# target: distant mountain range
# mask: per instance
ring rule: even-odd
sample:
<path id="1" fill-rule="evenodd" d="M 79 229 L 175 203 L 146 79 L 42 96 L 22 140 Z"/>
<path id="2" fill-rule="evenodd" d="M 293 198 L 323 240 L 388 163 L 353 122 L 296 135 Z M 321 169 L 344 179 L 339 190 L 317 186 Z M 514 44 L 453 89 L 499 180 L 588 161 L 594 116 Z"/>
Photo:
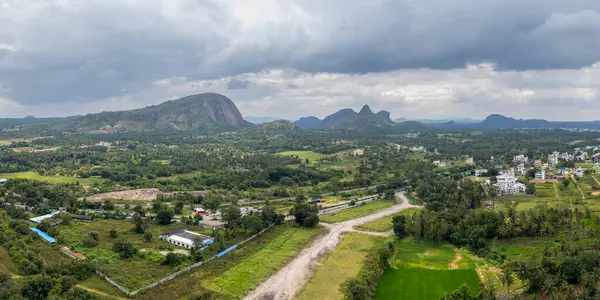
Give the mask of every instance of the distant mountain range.
<path id="1" fill-rule="evenodd" d="M 399 123 L 410 121 L 416 121 L 423 124 L 440 124 L 450 122 L 454 122 L 460 124 L 465 124 L 478 123 L 482 120 L 478 120 L 469 118 L 454 118 L 432 119 L 410 119 L 401 117 L 401 118 L 394 119 L 394 122 Z"/>
<path id="2" fill-rule="evenodd" d="M 358 113 L 349 108 L 340 110 L 333 114 L 326 117 L 322 120 L 315 117 L 309 117 L 303 118 L 293 123 L 298 127 L 310 129 L 343 129 L 356 130 L 370 128 L 392 127 L 396 125 L 390 118 L 390 113 L 386 111 L 380 111 L 374 114 L 368 105 L 364 105 Z"/>
<path id="3" fill-rule="evenodd" d="M 176 131 L 213 132 L 223 132 L 254 126 L 252 123 L 269 125 L 266 128 L 283 125 L 306 129 L 329 130 L 351 130 L 376 133 L 393 133 L 411 131 L 469 129 L 482 130 L 536 128 L 579 128 L 600 129 L 600 121 L 558 122 L 536 119 L 516 119 L 496 114 L 492 114 L 482 121 L 466 118 L 451 118 L 439 120 L 424 119 L 410 120 L 402 118 L 391 121 L 389 111 L 380 111 L 375 114 L 367 104 L 358 112 L 348 108 L 342 109 L 322 119 L 312 116 L 302 118 L 292 123 L 273 117 L 248 117 L 244 119 L 233 101 L 223 95 L 214 93 L 203 93 L 165 102 L 161 104 L 133 110 L 106 112 L 61 118 L 37 118 L 30 116 L 23 118 L 0 118 L 0 130 L 9 134 L 17 133 L 30 134 L 65 132 L 92 134 L 101 134 L 125 132 Z"/>

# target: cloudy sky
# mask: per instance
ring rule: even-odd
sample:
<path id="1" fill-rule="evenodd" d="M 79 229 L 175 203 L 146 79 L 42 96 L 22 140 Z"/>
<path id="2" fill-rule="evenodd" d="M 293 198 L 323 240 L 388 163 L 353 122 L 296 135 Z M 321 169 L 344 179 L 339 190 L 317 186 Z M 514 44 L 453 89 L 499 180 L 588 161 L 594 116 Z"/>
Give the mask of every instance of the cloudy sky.
<path id="1" fill-rule="evenodd" d="M 57 116 L 136 108 L 200 92 L 218 92 L 229 96 L 246 116 L 274 116 L 292 119 L 308 115 L 324 116 L 345 107 L 356 108 L 368 103 L 374 110 L 384 109 L 391 112 L 393 118 L 484 117 L 490 113 L 561 120 L 600 120 L 600 0 L 588 0 L 246 0 L 0 0 L 0 117 Z"/>

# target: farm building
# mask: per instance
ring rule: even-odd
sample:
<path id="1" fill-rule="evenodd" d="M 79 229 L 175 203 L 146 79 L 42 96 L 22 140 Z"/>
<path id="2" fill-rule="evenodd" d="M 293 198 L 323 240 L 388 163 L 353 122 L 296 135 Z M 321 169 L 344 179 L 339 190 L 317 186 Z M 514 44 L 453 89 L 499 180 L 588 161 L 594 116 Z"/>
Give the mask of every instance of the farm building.
<path id="1" fill-rule="evenodd" d="M 218 220 L 203 220 L 199 222 L 200 226 L 201 226 L 207 229 L 213 229 L 213 230 L 217 229 L 221 229 L 225 228 L 226 224 L 228 224 L 224 221 Z"/>
<path id="2" fill-rule="evenodd" d="M 59 250 L 72 258 L 80 260 L 83 260 L 87 258 L 83 255 L 79 253 L 73 251 L 66 247 L 63 247 Z"/>
<path id="3" fill-rule="evenodd" d="M 190 249 L 193 247 L 196 240 L 199 240 L 202 245 L 205 246 L 210 245 L 213 241 L 211 237 L 209 236 L 190 231 L 186 228 L 169 231 L 161 234 L 160 234 L 159 238 L 168 242 L 172 244 Z"/>
<path id="4" fill-rule="evenodd" d="M 57 214 L 57 212 L 52 212 L 52 213 L 36 217 L 29 219 L 32 222 L 39 224 L 44 220 L 52 218 L 53 216 Z"/>
<path id="5" fill-rule="evenodd" d="M 194 208 L 194 213 L 200 214 L 202 215 L 206 215 L 208 213 L 205 209 L 201 208 Z"/>
<path id="6" fill-rule="evenodd" d="M 42 231 L 37 228 L 33 227 L 31 227 L 30 230 L 38 234 L 38 236 L 39 236 L 50 243 L 50 244 L 54 244 L 56 241 L 55 239 L 50 236 L 46 233 Z"/>
<path id="7" fill-rule="evenodd" d="M 91 222 L 92 218 L 91 216 L 81 215 L 71 215 L 72 219 L 77 221 L 86 222 L 88 223 Z"/>

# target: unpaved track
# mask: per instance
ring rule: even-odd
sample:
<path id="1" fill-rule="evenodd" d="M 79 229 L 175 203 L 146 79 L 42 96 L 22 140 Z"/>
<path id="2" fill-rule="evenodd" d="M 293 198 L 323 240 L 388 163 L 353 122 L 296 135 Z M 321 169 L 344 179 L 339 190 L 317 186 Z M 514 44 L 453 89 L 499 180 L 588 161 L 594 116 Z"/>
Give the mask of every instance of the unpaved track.
<path id="1" fill-rule="evenodd" d="M 245 300 L 261 300 L 274 299 L 278 300 L 291 299 L 298 293 L 312 276 L 313 271 L 317 264 L 319 258 L 326 255 L 334 249 L 340 241 L 343 234 L 349 232 L 359 232 L 352 227 L 410 208 L 419 207 L 414 205 L 409 204 L 407 199 L 403 193 L 397 193 L 396 196 L 398 200 L 399 204 L 367 216 L 339 223 L 331 224 L 320 223 L 327 228 L 327 232 L 319 237 L 306 248 L 302 250 L 298 256 L 279 271 L 264 282 L 247 296 Z M 384 236 L 390 233 L 364 233 Z"/>

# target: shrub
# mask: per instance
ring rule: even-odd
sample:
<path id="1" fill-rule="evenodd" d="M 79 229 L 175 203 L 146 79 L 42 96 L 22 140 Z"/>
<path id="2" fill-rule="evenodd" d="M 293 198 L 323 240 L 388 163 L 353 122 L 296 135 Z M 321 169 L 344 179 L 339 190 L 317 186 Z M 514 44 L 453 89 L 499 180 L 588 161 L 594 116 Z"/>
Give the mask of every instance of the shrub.
<path id="1" fill-rule="evenodd" d="M 99 242 L 91 237 L 87 237 L 82 241 L 82 245 L 87 248 L 93 248 L 97 246 Z"/>

